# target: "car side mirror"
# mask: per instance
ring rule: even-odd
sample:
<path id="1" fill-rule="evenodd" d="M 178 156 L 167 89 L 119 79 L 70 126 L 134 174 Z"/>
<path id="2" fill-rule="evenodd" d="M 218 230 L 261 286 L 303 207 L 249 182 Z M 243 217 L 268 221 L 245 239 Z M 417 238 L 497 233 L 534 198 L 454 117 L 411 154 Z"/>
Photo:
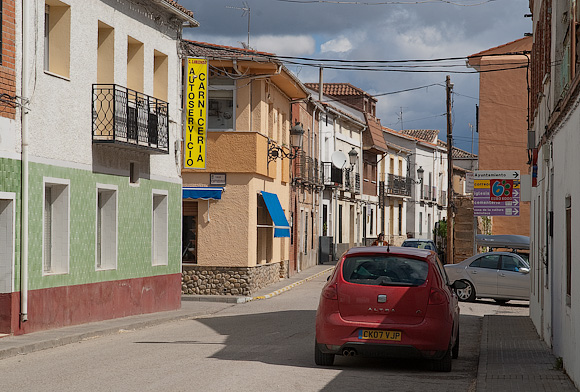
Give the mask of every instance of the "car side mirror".
<path id="1" fill-rule="evenodd" d="M 528 274 L 530 271 L 530 269 L 529 268 L 521 267 L 520 269 L 519 267 L 519 272 L 524 274 Z"/>
<path id="2" fill-rule="evenodd" d="M 456 280 L 452 285 L 451 283 L 451 287 L 456 290 L 459 289 L 463 289 L 467 288 L 467 284 L 464 282 L 460 280 Z"/>

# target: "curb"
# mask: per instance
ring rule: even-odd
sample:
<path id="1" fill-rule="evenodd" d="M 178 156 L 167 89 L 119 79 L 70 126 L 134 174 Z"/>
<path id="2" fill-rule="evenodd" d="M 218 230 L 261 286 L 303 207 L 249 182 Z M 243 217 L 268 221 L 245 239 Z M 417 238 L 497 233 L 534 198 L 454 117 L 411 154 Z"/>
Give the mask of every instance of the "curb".
<path id="1" fill-rule="evenodd" d="M 306 278 L 280 289 L 268 294 L 249 298 L 247 302 L 251 301 L 271 298 L 291 289 L 308 281 L 316 278 L 320 276 L 333 270 L 334 266 L 326 269 Z"/>

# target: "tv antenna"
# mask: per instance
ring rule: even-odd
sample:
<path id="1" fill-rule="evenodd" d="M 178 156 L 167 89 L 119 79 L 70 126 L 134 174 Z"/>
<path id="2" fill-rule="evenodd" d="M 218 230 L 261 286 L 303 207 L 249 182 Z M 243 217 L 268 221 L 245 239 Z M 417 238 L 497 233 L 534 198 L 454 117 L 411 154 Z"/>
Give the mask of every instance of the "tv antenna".
<path id="1" fill-rule="evenodd" d="M 251 10 L 247 2 L 245 0 L 243 3 L 243 7 L 227 6 L 226 7 L 226 8 L 242 10 L 243 11 L 241 16 L 243 17 L 247 15 L 248 17 L 247 38 L 247 47 L 245 46 L 243 42 L 242 45 L 247 49 L 251 48 L 250 47 L 250 24 Z"/>

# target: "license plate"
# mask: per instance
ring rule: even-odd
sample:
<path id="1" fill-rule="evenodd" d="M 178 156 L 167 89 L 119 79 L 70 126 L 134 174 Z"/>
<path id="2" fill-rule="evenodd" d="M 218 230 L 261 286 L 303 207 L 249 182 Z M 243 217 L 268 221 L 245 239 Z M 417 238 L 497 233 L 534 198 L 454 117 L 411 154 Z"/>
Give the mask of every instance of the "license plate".
<path id="1" fill-rule="evenodd" d="M 359 330 L 359 339 L 364 340 L 374 340 L 397 341 L 401 341 L 401 331 L 372 330 Z"/>

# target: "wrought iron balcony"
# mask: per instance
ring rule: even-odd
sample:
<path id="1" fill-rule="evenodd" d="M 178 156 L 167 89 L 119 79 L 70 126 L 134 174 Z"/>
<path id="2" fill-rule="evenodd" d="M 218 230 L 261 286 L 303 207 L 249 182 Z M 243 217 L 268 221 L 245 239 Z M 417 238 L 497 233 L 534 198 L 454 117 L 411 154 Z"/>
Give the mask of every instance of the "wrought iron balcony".
<path id="1" fill-rule="evenodd" d="M 385 188 L 387 194 L 394 195 L 407 196 L 411 196 L 412 180 L 413 179 L 409 178 L 392 174 L 388 174 L 387 180 Z"/>
<path id="2" fill-rule="evenodd" d="M 322 162 L 322 181 L 325 186 L 330 187 L 334 187 L 339 186 L 343 184 L 343 177 L 342 170 L 333 166 L 331 162 Z"/>
<path id="3" fill-rule="evenodd" d="M 93 84 L 92 111 L 92 133 L 93 143 L 109 143 L 130 148 L 142 148 L 154 153 L 169 153 L 169 135 L 168 103 L 158 99 L 115 84 Z"/>
<path id="4" fill-rule="evenodd" d="M 358 173 L 353 173 L 351 169 L 343 169 L 344 175 L 344 187 L 345 191 L 348 191 L 354 193 L 360 193 L 360 174 Z"/>
<path id="5" fill-rule="evenodd" d="M 302 184 L 313 186 L 322 186 L 322 181 L 320 173 L 320 168 L 318 160 L 308 156 L 306 154 L 303 150 L 299 150 L 297 153 L 295 180 Z"/>

